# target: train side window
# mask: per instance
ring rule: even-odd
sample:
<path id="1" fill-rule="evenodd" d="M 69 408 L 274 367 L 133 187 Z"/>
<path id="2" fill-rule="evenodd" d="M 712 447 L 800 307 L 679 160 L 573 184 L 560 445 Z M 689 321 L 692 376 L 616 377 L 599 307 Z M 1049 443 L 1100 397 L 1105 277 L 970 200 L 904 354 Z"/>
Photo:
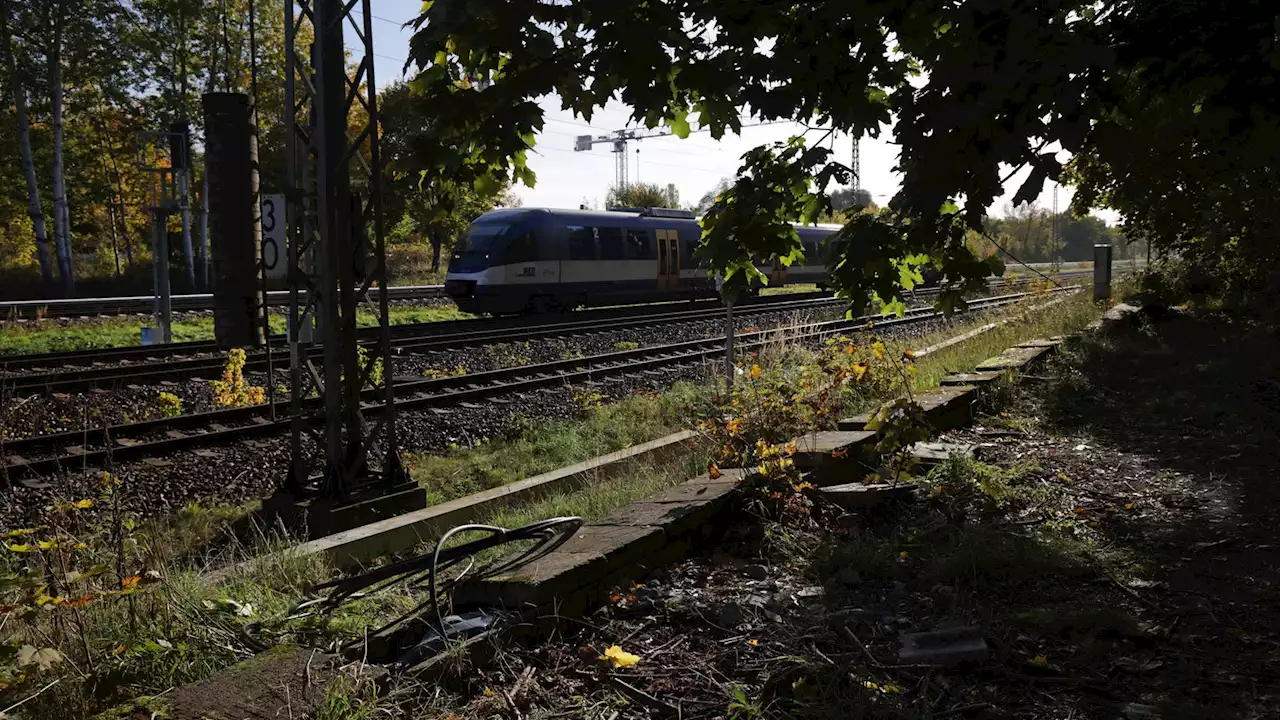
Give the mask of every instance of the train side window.
<path id="1" fill-rule="evenodd" d="M 511 240 L 508 246 L 506 262 L 511 264 L 533 262 L 538 260 L 537 246 L 531 234 L 527 233 Z"/>
<path id="2" fill-rule="evenodd" d="M 626 255 L 627 259 L 635 259 L 640 260 L 653 259 L 655 255 L 650 235 L 648 231 L 643 229 L 632 229 L 627 231 L 626 246 Z"/>
<path id="3" fill-rule="evenodd" d="M 570 226 L 568 235 L 569 255 L 569 260 L 596 260 L 596 245 L 594 232 L 595 228 L 576 226 Z"/>
<path id="4" fill-rule="evenodd" d="M 623 231 L 619 228 L 601 227 L 597 229 L 600 255 L 600 260 L 624 260 Z"/>

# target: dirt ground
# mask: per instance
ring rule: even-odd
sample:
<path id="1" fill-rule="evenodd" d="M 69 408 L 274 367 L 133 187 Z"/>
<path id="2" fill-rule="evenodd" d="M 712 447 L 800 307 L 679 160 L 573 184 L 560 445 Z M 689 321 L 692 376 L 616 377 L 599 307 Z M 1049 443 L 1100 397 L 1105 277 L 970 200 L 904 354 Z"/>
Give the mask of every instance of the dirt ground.
<path id="1" fill-rule="evenodd" d="M 838 515 L 825 511 L 730 529 L 721 545 L 638 586 L 619 589 L 610 605 L 581 624 L 581 631 L 531 650 L 507 649 L 483 667 L 460 667 L 437 686 L 423 717 L 748 718 L 1280 718 L 1280 563 L 1277 431 L 1280 426 L 1280 342 L 1268 329 L 1209 315 L 1169 312 L 1156 319 L 1144 316 L 1120 337 L 1088 338 L 1006 388 L 978 423 L 945 439 L 976 444 L 975 459 L 954 457 L 922 479 L 917 501 L 879 508 L 871 515 Z M 976 627 L 987 647 L 986 658 L 946 669 L 900 663 L 899 644 L 906 634 L 954 627 Z M 639 658 L 634 664 L 600 659 L 613 644 Z"/>

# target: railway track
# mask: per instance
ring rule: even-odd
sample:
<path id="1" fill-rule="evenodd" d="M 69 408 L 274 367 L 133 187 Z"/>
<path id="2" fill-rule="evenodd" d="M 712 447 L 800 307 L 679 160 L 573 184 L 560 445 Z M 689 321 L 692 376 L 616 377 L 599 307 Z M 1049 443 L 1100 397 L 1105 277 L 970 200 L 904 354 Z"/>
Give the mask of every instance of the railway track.
<path id="1" fill-rule="evenodd" d="M 155 298 L 150 295 L 94 298 L 49 299 L 0 302 L 0 317 L 13 319 L 20 318 L 96 316 L 109 315 L 151 315 L 154 311 Z M 390 301 L 404 301 L 445 297 L 443 285 L 425 285 L 421 286 L 388 286 L 388 297 Z M 208 293 L 196 294 L 172 295 L 172 312 L 209 311 L 213 309 L 213 295 Z M 267 303 L 271 306 L 287 306 L 290 301 L 290 293 L 286 289 L 267 292 Z"/>
<path id="2" fill-rule="evenodd" d="M 593 333 L 716 319 L 723 315 L 721 307 L 663 312 L 608 318 L 594 318 L 521 327 L 504 325 L 495 328 L 471 325 L 439 327 L 450 323 L 425 323 L 412 329 L 420 334 L 401 333 L 392 342 L 393 355 L 406 355 L 495 344 L 588 335 Z M 29 395 L 34 393 L 73 392 L 130 385 L 137 386 L 177 380 L 214 379 L 221 375 L 226 360 L 222 354 L 207 354 L 200 357 L 177 356 L 155 363 L 60 368 L 50 371 L 29 372 L 0 379 L 0 386 L 11 395 Z M 839 302 L 825 295 L 819 298 L 783 299 L 746 306 L 739 313 L 740 317 L 771 313 L 808 311 L 840 307 Z M 248 354 L 245 371 L 266 371 L 268 360 L 265 351 Z M 271 349 L 271 360 L 278 369 L 289 367 L 289 351 L 285 346 Z M 324 351 L 320 346 L 308 350 L 313 357 L 319 358 Z"/>
<path id="3" fill-rule="evenodd" d="M 57 372 L 71 370 L 78 366 L 99 366 L 106 363 L 139 362 L 159 362 L 173 358 L 180 359 L 222 351 L 213 339 L 146 346 L 128 346 L 34 354 L 0 356 L 0 372 L 17 372 L 28 371 Z M 565 322 L 565 314 L 553 314 L 542 316 L 524 316 L 468 319 L 391 325 L 392 341 L 402 337 L 447 336 L 480 330 L 549 325 Z M 598 321 L 672 312 L 674 308 L 689 310 L 720 308 L 717 300 L 692 301 L 578 311 L 572 314 L 573 321 Z M 760 298 L 743 305 L 743 309 L 779 301 L 795 301 L 830 297 L 830 293 L 813 292 Z M 364 341 L 373 342 L 377 332 L 375 328 L 363 328 L 359 331 Z M 285 336 L 273 334 L 268 343 L 276 347 L 285 347 Z"/>
<path id="4" fill-rule="evenodd" d="M 268 406 L 255 406 L 182 415 L 170 418 L 9 440 L 0 445 L 4 478 L 39 487 L 41 476 L 168 454 L 179 450 L 276 434 L 289 429 L 290 418 L 272 418 Z M 708 338 L 452 377 L 395 382 L 396 406 L 400 411 L 450 405 L 464 409 L 478 401 L 505 403 L 517 401 L 521 394 L 572 383 L 588 384 L 622 380 L 629 375 L 658 372 L 663 368 L 718 359 L 724 351 L 723 338 Z M 941 314 L 927 307 L 908 311 L 902 318 L 867 317 L 813 323 L 799 327 L 739 333 L 736 342 L 739 353 L 758 349 L 784 331 L 790 339 L 817 339 L 864 329 L 870 321 L 880 328 L 941 318 Z M 1014 293 L 971 301 L 967 313 L 1010 305 L 1028 297 L 1030 293 Z M 371 387 L 361 394 L 372 413 L 383 390 Z"/>
<path id="5" fill-rule="evenodd" d="M 36 392 L 69 392 L 123 385 L 217 376 L 222 366 L 221 351 L 213 340 L 150 346 L 134 346 L 0 357 L 0 389 L 15 395 Z M 711 318 L 723 310 L 716 300 L 695 301 L 581 311 L 568 315 L 456 320 L 398 325 L 391 328 L 393 346 L 400 352 L 425 352 L 446 346 L 431 338 L 447 338 L 457 347 L 551 337 L 558 334 L 581 333 L 606 320 L 611 328 L 619 329 Z M 739 317 L 755 313 L 818 308 L 825 302 L 835 304 L 827 292 L 819 292 L 757 298 L 738 307 Z M 283 335 L 271 337 L 272 361 L 284 367 L 289 362 Z M 246 370 L 263 371 L 267 365 L 266 353 L 250 351 Z M 1014 288 L 1024 280 L 991 282 L 990 289 Z M 376 329 L 361 330 L 365 342 L 374 341 Z M 937 289 L 923 289 L 917 294 L 925 298 L 937 293 Z"/>

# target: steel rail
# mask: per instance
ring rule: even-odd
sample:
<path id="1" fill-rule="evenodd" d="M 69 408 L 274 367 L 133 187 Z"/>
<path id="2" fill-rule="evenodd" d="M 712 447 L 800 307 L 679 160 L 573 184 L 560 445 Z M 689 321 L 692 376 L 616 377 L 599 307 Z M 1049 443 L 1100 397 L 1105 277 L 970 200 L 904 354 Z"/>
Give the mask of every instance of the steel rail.
<path id="1" fill-rule="evenodd" d="M 110 315 L 151 314 L 154 310 L 155 297 L 151 295 L 109 297 L 0 301 L 0 317 L 20 317 L 33 318 L 42 315 L 49 317 L 64 317 L 88 315 Z M 414 300 L 445 297 L 443 285 L 425 285 L 421 286 L 388 286 L 388 298 L 393 301 Z M 213 309 L 213 295 L 209 293 L 171 295 L 172 311 L 207 311 Z M 267 304 L 273 306 L 288 305 L 289 292 L 276 290 L 267 292 Z"/>

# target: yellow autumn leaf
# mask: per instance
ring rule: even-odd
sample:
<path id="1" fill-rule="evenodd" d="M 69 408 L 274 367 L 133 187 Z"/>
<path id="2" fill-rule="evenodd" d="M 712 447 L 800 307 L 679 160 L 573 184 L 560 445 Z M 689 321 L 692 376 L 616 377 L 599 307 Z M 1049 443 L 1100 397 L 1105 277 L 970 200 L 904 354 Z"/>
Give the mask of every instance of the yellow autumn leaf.
<path id="1" fill-rule="evenodd" d="M 73 506 L 78 509 L 88 509 L 94 506 L 94 500 L 85 498 L 85 499 L 79 500 L 73 503 Z"/>
<path id="2" fill-rule="evenodd" d="M 715 463 L 711 463 L 709 467 L 709 477 L 714 480 L 722 477 L 722 472 L 719 468 Z"/>
<path id="3" fill-rule="evenodd" d="M 880 690 L 882 693 L 894 695 L 901 694 L 902 690 L 899 686 L 888 684 L 880 686 Z"/>
<path id="4" fill-rule="evenodd" d="M 1046 655 L 1037 655 L 1029 661 L 1031 665 L 1039 666 L 1043 667 L 1048 665 L 1048 661 Z"/>
<path id="5" fill-rule="evenodd" d="M 882 342 L 878 341 L 872 345 L 872 353 L 876 359 L 883 360 L 886 355 L 886 350 L 885 346 Z"/>
<path id="6" fill-rule="evenodd" d="M 915 359 L 916 355 L 914 351 L 910 350 L 905 350 L 903 353 L 903 358 L 910 361 Z"/>
<path id="7" fill-rule="evenodd" d="M 750 378 L 755 379 L 762 377 L 763 371 L 761 367 L 757 364 L 752 366 L 748 374 Z"/>
<path id="8" fill-rule="evenodd" d="M 747 645 L 751 647 L 756 647 L 759 645 L 759 641 L 756 639 L 748 639 L 746 642 Z"/>
<path id="9" fill-rule="evenodd" d="M 637 664 L 641 658 L 637 655 L 632 654 L 625 651 L 617 644 L 606 649 L 602 658 L 606 660 L 614 667 L 628 667 Z"/>
<path id="10" fill-rule="evenodd" d="M 852 366 L 852 371 L 856 380 L 860 380 L 865 376 L 868 371 L 868 365 L 865 363 L 857 363 Z"/>
<path id="11" fill-rule="evenodd" d="M 16 553 L 26 553 L 31 551 L 31 545 L 27 544 L 6 544 L 7 549 Z"/>

